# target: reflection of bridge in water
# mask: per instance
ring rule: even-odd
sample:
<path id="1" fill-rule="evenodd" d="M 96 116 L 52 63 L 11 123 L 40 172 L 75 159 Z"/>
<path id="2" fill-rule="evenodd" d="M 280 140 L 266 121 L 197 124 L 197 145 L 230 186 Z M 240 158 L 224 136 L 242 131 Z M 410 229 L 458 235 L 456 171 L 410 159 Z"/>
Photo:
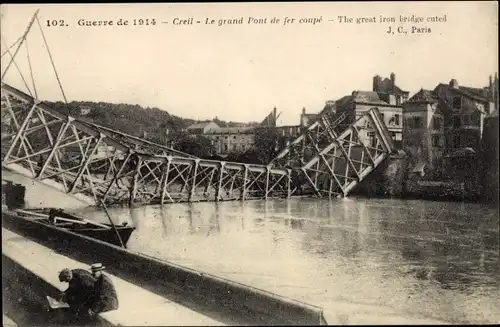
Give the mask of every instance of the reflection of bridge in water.
<path id="1" fill-rule="evenodd" d="M 33 83 L 34 94 L 25 82 L 28 94 L 4 82 L 4 77 L 22 46 L 31 28 L 33 19 L 26 32 L 12 47 L 18 45 L 13 55 L 8 48 L 2 56 L 8 53 L 12 58 L 2 74 L 2 167 L 11 170 L 72 195 L 90 204 L 99 204 L 101 200 L 109 204 L 129 203 L 136 204 L 262 199 L 303 195 L 326 196 L 345 196 L 383 161 L 387 158 L 394 149 L 390 136 L 375 107 L 355 121 L 348 121 L 345 115 L 330 109 L 321 112 L 317 120 L 267 165 L 260 165 L 200 159 L 164 146 L 108 128 L 76 119 L 58 111 L 39 100 Z M 97 151 L 103 147 L 107 149 L 103 154 Z"/>

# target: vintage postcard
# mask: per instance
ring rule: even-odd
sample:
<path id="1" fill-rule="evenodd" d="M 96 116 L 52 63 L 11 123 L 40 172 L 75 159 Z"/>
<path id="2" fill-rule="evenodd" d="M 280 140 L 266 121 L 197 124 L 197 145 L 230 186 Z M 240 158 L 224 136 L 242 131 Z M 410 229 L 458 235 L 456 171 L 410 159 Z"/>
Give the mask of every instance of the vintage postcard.
<path id="1" fill-rule="evenodd" d="M 487 324 L 500 322 L 498 83 L 498 3 L 493 1 L 395 2 L 154 3 L 90 4 L 1 4 L 2 238 L 4 325 L 90 325 L 99 322 L 125 326 L 383 324 Z M 49 310 L 63 291 L 66 310 Z"/>

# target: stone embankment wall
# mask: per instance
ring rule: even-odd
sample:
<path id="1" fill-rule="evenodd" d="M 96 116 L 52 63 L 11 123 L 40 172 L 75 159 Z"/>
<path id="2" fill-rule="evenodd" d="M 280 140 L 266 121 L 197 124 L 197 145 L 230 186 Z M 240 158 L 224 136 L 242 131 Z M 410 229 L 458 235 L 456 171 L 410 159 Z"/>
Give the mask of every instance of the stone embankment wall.
<path id="1" fill-rule="evenodd" d="M 498 166 L 490 165 L 486 165 L 483 177 L 481 181 L 481 175 L 483 174 L 482 165 L 478 165 L 478 169 L 465 179 L 451 178 L 434 179 L 411 172 L 408 157 L 402 153 L 392 155 L 361 183 L 353 190 L 352 195 L 381 198 L 388 197 L 439 200 L 464 201 L 476 201 L 480 200 L 495 201 L 498 197 Z"/>
<path id="2" fill-rule="evenodd" d="M 407 173 L 408 162 L 406 156 L 402 153 L 392 155 L 380 165 L 355 188 L 351 194 L 372 197 L 402 197 L 404 194 L 405 181 Z"/>

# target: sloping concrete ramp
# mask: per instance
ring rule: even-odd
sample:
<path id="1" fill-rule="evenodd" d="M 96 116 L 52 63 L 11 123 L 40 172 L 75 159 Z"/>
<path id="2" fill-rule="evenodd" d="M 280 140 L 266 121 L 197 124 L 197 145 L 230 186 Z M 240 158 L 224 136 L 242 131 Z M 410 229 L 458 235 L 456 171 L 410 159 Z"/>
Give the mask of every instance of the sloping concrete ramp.
<path id="1" fill-rule="evenodd" d="M 120 326 L 160 326 L 171 325 L 222 326 L 222 323 L 157 295 L 114 275 L 107 273 L 114 283 L 118 294 L 120 306 L 118 310 L 100 314 L 100 318 L 110 325 Z M 2 255 L 15 264 L 31 272 L 44 282 L 63 292 L 67 285 L 58 281 L 58 271 L 69 267 L 73 269 L 77 268 L 88 269 L 88 265 L 57 253 L 51 249 L 21 236 L 11 231 L 2 228 L 3 245 L 2 250 Z"/>

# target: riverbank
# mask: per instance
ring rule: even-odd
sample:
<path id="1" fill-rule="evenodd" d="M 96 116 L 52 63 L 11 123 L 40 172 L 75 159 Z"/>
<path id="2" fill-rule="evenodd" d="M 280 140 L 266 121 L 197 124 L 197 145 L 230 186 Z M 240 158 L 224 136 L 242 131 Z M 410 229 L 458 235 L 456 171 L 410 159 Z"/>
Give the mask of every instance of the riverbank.
<path id="1" fill-rule="evenodd" d="M 450 178 L 430 178 L 411 171 L 408 159 L 403 153 L 392 155 L 384 162 L 380 166 L 352 191 L 351 196 L 359 196 L 369 198 L 382 198 L 417 199 L 425 200 L 455 202 L 463 202 L 493 204 L 498 204 L 498 197 L 493 196 L 498 192 L 499 187 L 498 183 L 494 183 L 495 179 L 485 177 L 481 179 L 481 171 L 472 172 L 466 179 Z M 489 175 L 493 175 L 493 169 L 488 169 Z M 496 167 L 495 171 L 499 171 Z M 496 175 L 498 180 L 498 173 Z"/>

